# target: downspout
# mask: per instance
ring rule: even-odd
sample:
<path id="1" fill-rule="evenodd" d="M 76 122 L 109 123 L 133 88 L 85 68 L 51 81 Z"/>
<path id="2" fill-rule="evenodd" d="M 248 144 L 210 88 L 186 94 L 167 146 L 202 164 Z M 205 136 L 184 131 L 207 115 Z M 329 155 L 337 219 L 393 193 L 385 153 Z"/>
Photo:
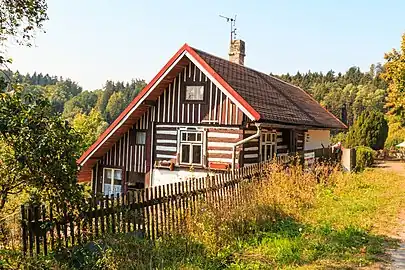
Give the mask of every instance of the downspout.
<path id="1" fill-rule="evenodd" d="M 236 169 L 235 168 L 236 159 L 235 155 L 236 151 L 236 147 L 249 141 L 258 137 L 260 137 L 261 133 L 261 123 L 255 123 L 257 130 L 257 132 L 251 136 L 250 136 L 235 143 L 232 147 L 232 170 Z"/>

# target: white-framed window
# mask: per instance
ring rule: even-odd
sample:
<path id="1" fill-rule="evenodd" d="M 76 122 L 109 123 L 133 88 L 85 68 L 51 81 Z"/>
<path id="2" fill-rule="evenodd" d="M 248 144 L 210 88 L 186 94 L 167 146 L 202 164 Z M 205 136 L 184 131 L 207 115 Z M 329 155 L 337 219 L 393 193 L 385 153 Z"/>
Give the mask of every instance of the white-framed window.
<path id="1" fill-rule="evenodd" d="M 203 165 L 203 131 L 180 131 L 180 164 L 195 165 Z"/>
<path id="2" fill-rule="evenodd" d="M 276 154 L 276 147 L 277 143 L 276 139 L 277 139 L 276 133 L 272 132 L 263 132 L 261 136 L 261 161 L 265 161 L 273 159 L 275 154 Z"/>
<path id="3" fill-rule="evenodd" d="M 203 101 L 204 99 L 204 86 L 200 85 L 189 85 L 187 86 L 186 87 L 186 91 L 185 100 L 188 101 Z"/>
<path id="4" fill-rule="evenodd" d="M 146 143 L 146 132 L 144 131 L 136 131 L 136 144 L 139 145 L 145 145 Z"/>
<path id="5" fill-rule="evenodd" d="M 121 169 L 111 168 L 104 168 L 103 171 L 103 191 L 104 195 L 108 195 L 109 196 L 112 194 L 117 195 L 115 194 L 120 194 L 122 189 L 122 171 Z"/>

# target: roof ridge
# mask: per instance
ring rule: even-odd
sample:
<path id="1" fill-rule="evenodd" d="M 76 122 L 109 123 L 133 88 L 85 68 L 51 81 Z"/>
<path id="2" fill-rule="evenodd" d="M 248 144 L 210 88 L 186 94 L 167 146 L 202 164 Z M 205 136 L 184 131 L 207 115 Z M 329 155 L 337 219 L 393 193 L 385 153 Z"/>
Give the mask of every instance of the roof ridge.
<path id="1" fill-rule="evenodd" d="M 218 58 L 222 60 L 226 61 L 231 64 L 236 66 L 251 70 L 252 71 L 260 73 L 267 75 L 269 75 L 253 68 L 243 65 L 238 64 L 228 60 L 228 59 L 215 55 L 199 49 L 192 47 L 190 48 L 194 49 L 192 50 L 199 51 L 213 57 Z"/>

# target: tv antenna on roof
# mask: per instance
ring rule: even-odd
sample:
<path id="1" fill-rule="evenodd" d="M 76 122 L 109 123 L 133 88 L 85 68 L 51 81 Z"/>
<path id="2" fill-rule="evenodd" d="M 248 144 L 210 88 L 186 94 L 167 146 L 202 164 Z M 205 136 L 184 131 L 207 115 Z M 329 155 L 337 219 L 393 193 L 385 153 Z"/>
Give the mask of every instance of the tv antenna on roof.
<path id="1" fill-rule="evenodd" d="M 236 32 L 237 28 L 235 26 L 236 19 L 236 15 L 235 14 L 234 18 L 228 17 L 222 15 L 218 15 L 222 18 L 226 19 L 227 22 L 230 23 L 231 28 L 230 35 L 231 43 L 236 37 Z"/>

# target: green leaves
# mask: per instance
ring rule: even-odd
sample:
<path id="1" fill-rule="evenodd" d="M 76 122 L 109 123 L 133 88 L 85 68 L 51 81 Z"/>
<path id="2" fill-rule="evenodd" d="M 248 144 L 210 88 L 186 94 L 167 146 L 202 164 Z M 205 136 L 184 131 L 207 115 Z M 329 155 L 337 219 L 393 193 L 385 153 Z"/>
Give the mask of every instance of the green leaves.
<path id="1" fill-rule="evenodd" d="M 81 188 L 77 183 L 76 176 L 78 168 L 76 162 L 81 150 L 81 138 L 59 115 L 55 114 L 50 102 L 44 97 L 26 94 L 18 88 L 12 93 L 0 93 L 0 143 L 4 150 L 0 155 L 0 159 L 2 164 L 1 171 L 5 178 L 0 177 L 0 192 L 6 193 L 15 192 L 11 187 L 5 188 L 10 179 L 29 189 L 36 189 L 40 191 L 41 199 L 58 203 L 80 201 Z"/>
<path id="2" fill-rule="evenodd" d="M 88 116 L 79 112 L 74 118 L 72 122 L 73 127 L 82 137 L 83 141 L 82 150 L 85 151 L 89 146 L 95 142 L 100 135 L 108 126 L 107 122 L 104 121 L 99 111 L 93 109 Z"/>
<path id="3" fill-rule="evenodd" d="M 382 149 L 387 138 L 388 134 L 388 125 L 383 113 L 376 111 L 364 111 L 360 116 L 350 128 L 347 137 L 347 147 L 365 146 L 370 147 L 375 150 Z"/>
<path id="4" fill-rule="evenodd" d="M 45 21 L 48 20 L 46 0 L 21 0 L 17 1 L 13 0 L 2 0 L 0 6 L 0 12 L 1 16 L 0 21 L 0 42 L 2 43 L 12 37 L 18 44 L 30 46 L 36 30 L 42 28 Z"/>
<path id="5" fill-rule="evenodd" d="M 402 120 L 402 125 L 405 126 L 405 33 L 402 37 L 401 48 L 401 52 L 394 49 L 390 52 L 385 54 L 385 58 L 387 62 L 384 65 L 384 71 L 380 76 L 389 84 L 387 101 L 386 106 L 389 110 L 389 114 L 399 116 Z"/>

